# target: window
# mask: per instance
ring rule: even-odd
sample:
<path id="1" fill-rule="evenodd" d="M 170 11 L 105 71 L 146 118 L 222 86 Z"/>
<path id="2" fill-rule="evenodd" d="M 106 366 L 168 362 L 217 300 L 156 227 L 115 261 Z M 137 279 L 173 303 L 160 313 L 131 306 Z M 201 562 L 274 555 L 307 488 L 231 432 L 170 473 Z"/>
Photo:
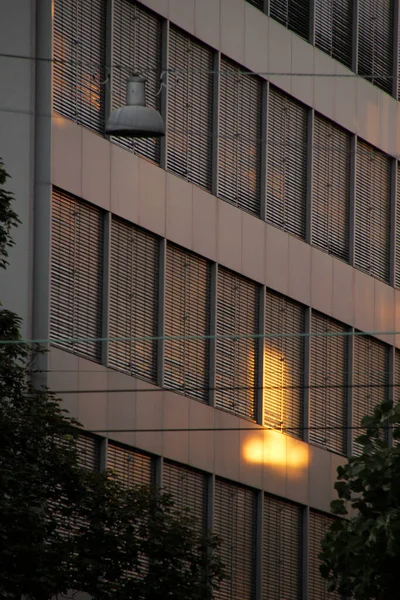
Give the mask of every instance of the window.
<path id="1" fill-rule="evenodd" d="M 126 100 L 126 84 L 129 77 L 134 72 L 138 72 L 146 78 L 146 105 L 159 111 L 161 99 L 160 91 L 161 59 L 161 22 L 154 14 L 132 0 L 115 0 L 113 14 L 112 61 L 113 65 L 112 76 L 112 108 L 116 109 L 125 104 Z M 113 141 L 158 164 L 160 160 L 160 140 L 156 138 L 113 138 Z"/>
<path id="2" fill-rule="evenodd" d="M 389 373 L 389 347 L 377 340 L 367 336 L 357 334 L 354 338 L 354 363 L 353 386 L 353 427 L 353 454 L 359 454 L 361 450 L 361 446 L 354 441 L 363 432 L 359 429 L 362 418 L 368 415 L 372 415 L 376 405 L 386 400 L 388 395 Z"/>
<path id="3" fill-rule="evenodd" d="M 334 521 L 333 517 L 310 509 L 309 522 L 309 544 L 308 548 L 309 556 L 308 595 L 308 600 L 340 600 L 341 596 L 336 592 L 332 593 L 328 593 L 327 588 L 327 581 L 321 577 L 319 566 L 321 562 L 318 556 L 322 552 L 321 542 L 327 531 Z"/>
<path id="4" fill-rule="evenodd" d="M 315 0 L 315 45 L 335 59 L 339 61 L 349 68 L 352 68 L 352 48 L 353 26 L 353 0 Z"/>
<path id="5" fill-rule="evenodd" d="M 306 226 L 307 163 L 307 109 L 270 85 L 268 117 L 267 156 L 267 181 L 266 220 L 270 223 L 301 238 L 305 238 Z"/>
<path id="6" fill-rule="evenodd" d="M 104 89 L 103 83 L 106 77 L 105 70 L 105 0 L 54 0 L 54 30 L 53 55 L 54 59 L 53 88 L 53 106 L 55 111 L 66 117 L 99 133 L 103 133 L 105 125 Z"/>
<path id="7" fill-rule="evenodd" d="M 369 274 L 387 282 L 389 281 L 390 258 L 390 206 L 391 184 L 391 161 L 389 157 L 360 140 L 357 149 L 356 182 L 355 219 L 355 266 Z"/>
<path id="8" fill-rule="evenodd" d="M 76 439 L 77 455 L 77 462 L 79 466 L 92 471 L 100 471 L 100 439 L 89 435 L 80 433 Z"/>
<path id="9" fill-rule="evenodd" d="M 218 195 L 234 205 L 255 215 L 260 215 L 261 118 L 261 97 L 262 89 L 261 80 L 248 72 L 241 70 L 241 67 L 223 57 L 220 65 L 219 151 Z"/>
<path id="10" fill-rule="evenodd" d="M 107 448 L 107 468 L 112 470 L 120 484 L 127 488 L 131 488 L 137 485 L 153 485 L 155 475 L 154 462 L 152 457 L 139 451 L 109 442 Z"/>
<path id="11" fill-rule="evenodd" d="M 302 546 L 302 511 L 300 507 L 292 503 L 264 494 L 263 532 L 263 553 L 262 557 L 263 563 L 263 600 L 299 600 L 301 596 Z"/>
<path id="12" fill-rule="evenodd" d="M 397 161 L 397 187 L 396 210 L 395 238 L 395 286 L 399 288 L 400 286 L 400 165 Z"/>
<path id="13" fill-rule="evenodd" d="M 256 401 L 257 351 L 258 341 L 253 335 L 258 333 L 259 293 L 257 284 L 223 268 L 219 268 L 218 272 L 217 295 L 217 336 L 224 336 L 216 341 L 216 406 L 239 416 L 256 420 Z"/>
<path id="14" fill-rule="evenodd" d="M 156 236 L 124 221 L 113 217 L 111 231 L 110 285 L 109 302 L 109 364 L 132 375 L 155 382 L 157 375 L 157 340 L 151 338 L 158 336 L 159 241 Z M 113 338 L 125 338 L 114 342 Z"/>
<path id="15" fill-rule="evenodd" d="M 185 394 L 206 402 L 208 401 L 209 374 L 209 339 L 205 337 L 210 335 L 210 266 L 207 260 L 173 245 L 168 244 L 166 262 L 165 317 L 165 336 L 170 337 L 177 337 L 181 339 L 165 340 L 165 357 L 164 380 L 165 386 L 175 389 Z"/>
<path id="16" fill-rule="evenodd" d="M 51 303 L 50 336 L 54 344 L 58 346 L 99 362 L 101 358 L 101 342 L 96 339 L 102 337 L 103 254 L 103 213 L 99 209 L 56 188 L 53 188 L 51 250 Z"/>
<path id="17" fill-rule="evenodd" d="M 204 531 L 207 526 L 207 512 L 208 494 L 207 475 L 199 471 L 187 468 L 181 465 L 165 460 L 163 464 L 163 484 L 165 491 L 171 494 L 175 507 L 180 510 L 189 509 L 190 513 L 196 520 L 196 526 L 200 531 Z"/>
<path id="18" fill-rule="evenodd" d="M 313 310 L 311 324 L 311 333 L 316 335 L 311 335 L 310 394 L 310 441 L 329 450 L 342 454 L 346 453 L 347 398 L 347 356 L 348 338 L 345 334 L 346 327 L 331 319 Z"/>
<path id="19" fill-rule="evenodd" d="M 314 122 L 313 161 L 312 233 L 312 243 L 321 249 L 337 257 L 347 261 L 349 257 L 349 210 L 350 188 L 350 135 L 346 132 L 320 116 L 316 114 Z"/>
<path id="20" fill-rule="evenodd" d="M 215 485 L 214 518 L 214 531 L 222 540 L 220 555 L 225 568 L 227 578 L 221 584 L 219 590 L 215 592 L 215 597 L 219 600 L 253 600 L 255 596 L 256 520 L 256 495 L 252 490 L 222 479 L 216 478 Z"/>
<path id="21" fill-rule="evenodd" d="M 393 90 L 394 60 L 394 0 L 359 0 L 358 5 L 359 32 L 358 45 L 358 74 L 366 78 L 373 83 L 390 94 Z"/>
<path id="22" fill-rule="evenodd" d="M 183 177 L 189 181 L 210 190 L 211 186 L 212 151 L 213 87 L 213 55 L 212 51 L 186 34 L 171 26 L 169 41 L 168 121 L 167 128 L 168 139 L 167 166 L 169 170 Z"/>
<path id="23" fill-rule="evenodd" d="M 394 363 L 394 378 L 393 399 L 394 406 L 400 402 L 400 350 L 396 348 L 395 350 Z M 400 441 L 398 440 L 394 440 L 392 445 L 399 445 Z"/>
<path id="24" fill-rule="evenodd" d="M 280 295 L 268 290 L 266 294 L 265 319 L 265 330 L 264 363 L 264 425 L 286 432 L 294 437 L 302 439 L 303 411 L 304 359 L 304 334 L 305 329 L 304 310 L 302 306 Z M 273 334 L 269 338 L 268 334 Z"/>
<path id="25" fill-rule="evenodd" d="M 264 9 L 264 0 L 247 0 L 248 3 L 263 11 Z"/>
<path id="26" fill-rule="evenodd" d="M 270 16 L 279 22 L 287 28 L 293 31 L 307 40 L 309 39 L 310 23 L 310 4 L 309 0 L 270 0 Z"/>

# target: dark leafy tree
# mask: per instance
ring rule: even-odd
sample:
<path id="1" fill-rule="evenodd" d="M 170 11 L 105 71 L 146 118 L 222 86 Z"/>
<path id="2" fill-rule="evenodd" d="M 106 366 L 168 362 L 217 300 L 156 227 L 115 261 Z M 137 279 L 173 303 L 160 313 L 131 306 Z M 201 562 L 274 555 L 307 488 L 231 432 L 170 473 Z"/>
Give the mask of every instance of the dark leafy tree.
<path id="1" fill-rule="evenodd" d="M 400 446 L 396 442 L 400 437 L 400 405 L 387 402 L 376 406 L 373 416 L 364 417 L 361 424 L 366 430 L 357 440 L 362 446 L 362 452 L 360 456 L 350 458 L 346 466 L 338 468 L 338 480 L 335 485 L 339 498 L 331 503 L 332 512 L 342 518 L 338 518 L 327 533 L 322 543 L 321 564 L 321 573 L 328 581 L 328 590 L 338 590 L 343 596 L 357 600 L 392 600 L 399 597 L 400 533 Z M 383 434 L 388 431 L 388 426 L 392 428 L 394 443 L 393 447 L 388 447 Z"/>
<path id="2" fill-rule="evenodd" d="M 91 472 L 80 467 L 76 439 L 79 434 L 79 423 L 63 410 L 58 399 L 48 389 L 34 387 L 29 374 L 32 356 L 38 351 L 21 341 L 19 316 L 0 308 L 0 597 L 4 600 L 49 600 L 57 595 L 84 591 L 95 600 L 165 600 L 210 600 L 222 577 L 222 566 L 218 557 L 218 541 L 212 534 L 201 535 L 192 515 L 176 510 L 169 496 L 156 489 L 142 487 L 126 490 L 110 472 Z M 7 249 L 12 246 L 11 229 L 20 222 L 12 207 L 13 196 L 2 188 L 7 176 L 0 161 L 0 264 L 4 269 L 7 265 Z"/>

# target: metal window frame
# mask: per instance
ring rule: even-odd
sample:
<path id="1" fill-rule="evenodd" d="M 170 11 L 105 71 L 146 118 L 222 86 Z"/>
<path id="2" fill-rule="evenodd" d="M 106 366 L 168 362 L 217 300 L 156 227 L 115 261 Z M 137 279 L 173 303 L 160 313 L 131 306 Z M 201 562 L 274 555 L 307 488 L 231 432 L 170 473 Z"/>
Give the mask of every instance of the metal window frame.
<path id="1" fill-rule="evenodd" d="M 306 334 L 304 338 L 304 379 L 303 383 L 304 387 L 302 401 L 303 399 L 303 434 L 301 438 L 304 442 L 309 443 L 310 411 L 310 375 L 311 347 L 311 307 L 305 307 L 304 311 L 305 331 Z"/>
<path id="2" fill-rule="evenodd" d="M 396 273 L 397 267 L 400 267 L 397 263 L 396 241 L 396 237 L 398 226 L 397 219 L 399 216 L 397 213 L 397 196 L 400 191 L 398 188 L 398 181 L 399 167 L 397 159 L 392 158 L 391 173 L 391 186 L 390 209 L 390 254 L 389 277 L 389 285 L 396 289 Z"/>
<path id="3" fill-rule="evenodd" d="M 309 108 L 307 121 L 307 178 L 306 201 L 306 213 L 305 218 L 306 222 L 305 229 L 305 242 L 310 245 L 312 244 L 312 226 L 313 204 L 313 156 L 315 111 L 313 108 Z"/>
<path id="4" fill-rule="evenodd" d="M 355 329 L 351 326 L 348 344 L 348 348 L 347 363 L 348 367 L 347 378 L 348 391 L 347 396 L 347 428 L 346 443 L 347 457 L 351 457 L 353 454 L 353 430 L 351 429 L 353 422 L 353 406 L 354 396 L 353 392 L 354 376 L 354 335 Z"/>
<path id="5" fill-rule="evenodd" d="M 159 296 L 158 309 L 158 321 L 157 328 L 158 332 L 157 351 L 157 385 L 162 388 L 164 385 L 164 374 L 165 344 L 164 340 L 165 328 L 165 289 L 166 265 L 167 243 L 166 237 L 159 240 L 159 271 L 158 292 Z"/>
<path id="6" fill-rule="evenodd" d="M 357 135 L 351 135 L 350 146 L 350 186 L 349 209 L 349 229 L 348 233 L 349 243 L 349 255 L 348 262 L 350 266 L 355 267 L 355 217 L 356 195 L 357 190 L 356 187 L 357 153 L 358 139 Z"/>
<path id="7" fill-rule="evenodd" d="M 111 236 L 112 215 L 109 211 L 104 214 L 103 235 L 103 277 L 102 312 L 102 337 L 104 338 L 101 344 L 101 364 L 107 367 L 109 366 L 109 341 L 110 329 L 109 325 L 110 305 L 110 288 Z"/>

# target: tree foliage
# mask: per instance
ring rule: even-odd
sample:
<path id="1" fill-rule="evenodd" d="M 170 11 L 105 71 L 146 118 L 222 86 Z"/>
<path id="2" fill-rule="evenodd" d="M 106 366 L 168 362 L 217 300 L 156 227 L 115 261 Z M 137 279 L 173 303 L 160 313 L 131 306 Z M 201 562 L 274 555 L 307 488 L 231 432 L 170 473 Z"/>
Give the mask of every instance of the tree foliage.
<path id="1" fill-rule="evenodd" d="M 365 429 L 365 433 L 356 439 L 362 446 L 362 452 L 360 456 L 350 458 L 346 466 L 338 468 L 338 480 L 335 485 L 339 498 L 331 503 L 332 512 L 342 518 L 337 519 L 324 538 L 320 557 L 322 561 L 321 572 L 328 581 L 328 589 L 332 590 L 337 589 L 343 596 L 360 600 L 392 600 L 398 597 L 398 570 L 400 562 L 400 445 L 395 442 L 400 439 L 400 405 L 386 402 L 376 406 L 373 416 L 364 417 L 361 424 Z M 389 447 L 382 432 L 388 432 L 388 426 L 392 428 L 394 443 L 393 447 Z"/>
<path id="2" fill-rule="evenodd" d="M 191 515 L 176 510 L 169 496 L 156 489 L 141 487 L 126 490 L 111 472 L 91 472 L 80 466 L 76 442 L 80 424 L 63 410 L 58 399 L 48 389 L 34 387 L 29 376 L 29 367 L 36 350 L 21 341 L 20 320 L 13 312 L 3 309 L 0 314 L 0 597 L 5 600 L 12 599 L 47 600 L 71 590 L 86 592 L 95 600 L 159 600 L 169 598 L 176 600 L 210 600 L 222 576 L 222 566 L 218 556 L 218 540 L 214 535 L 201 533 Z M 12 245 L 11 228 L 19 222 L 11 207 L 12 195 L 0 188 L 0 255 L 2 266 L 6 266 L 7 249 Z M 4 183 L 6 175 L 1 165 L 0 184 Z"/>

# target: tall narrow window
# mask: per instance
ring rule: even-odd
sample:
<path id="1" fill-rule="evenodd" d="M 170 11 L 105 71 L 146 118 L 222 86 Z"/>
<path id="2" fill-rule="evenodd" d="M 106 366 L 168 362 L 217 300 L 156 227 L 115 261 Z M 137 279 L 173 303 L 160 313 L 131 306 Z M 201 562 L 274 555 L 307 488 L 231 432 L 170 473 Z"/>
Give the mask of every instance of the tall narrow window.
<path id="1" fill-rule="evenodd" d="M 157 16 L 144 8 L 133 0 L 115 0 L 113 15 L 112 60 L 113 65 L 112 74 L 112 108 L 116 109 L 125 104 L 126 88 L 127 79 L 136 71 L 146 78 L 146 105 L 160 111 L 161 39 L 161 22 Z M 160 159 L 160 140 L 156 138 L 114 138 L 113 141 L 157 163 Z"/>
<path id="2" fill-rule="evenodd" d="M 396 348 L 395 350 L 394 363 L 394 379 L 393 398 L 393 402 L 394 406 L 400 403 L 400 350 Z M 400 441 L 395 439 L 393 442 L 394 445 L 399 445 Z"/>
<path id="3" fill-rule="evenodd" d="M 301 238 L 305 238 L 306 220 L 307 165 L 307 109 L 276 89 L 270 86 L 268 116 L 267 157 L 267 181 L 266 220 L 276 226 Z"/>
<path id="4" fill-rule="evenodd" d="M 339 61 L 349 68 L 352 68 L 352 49 L 353 27 L 353 0 L 315 0 L 315 45 L 335 59 Z"/>
<path id="5" fill-rule="evenodd" d="M 256 496 L 252 490 L 222 479 L 217 478 L 215 484 L 214 517 L 214 531 L 222 540 L 220 551 L 221 558 L 224 565 L 227 577 L 221 584 L 215 596 L 219 600 L 251 600 L 255 599 L 256 517 Z"/>
<path id="6" fill-rule="evenodd" d="M 394 35 L 394 0 L 359 0 L 358 5 L 359 32 L 358 43 L 358 74 L 364 77 L 391 95 L 393 88 L 394 63 L 393 59 Z"/>
<path id="7" fill-rule="evenodd" d="M 313 166 L 312 230 L 312 243 L 319 248 L 344 260 L 349 260 L 349 212 L 350 190 L 350 135 L 346 132 L 317 114 L 314 121 Z"/>
<path id="8" fill-rule="evenodd" d="M 264 425 L 287 433 L 298 438 L 302 439 L 304 365 L 304 338 L 303 334 L 305 329 L 304 309 L 301 305 L 268 290 L 266 296 L 265 319 L 264 380 L 263 409 Z"/>
<path id="9" fill-rule="evenodd" d="M 388 396 L 389 372 L 389 347 L 377 340 L 367 336 L 357 334 L 354 338 L 354 362 L 353 385 L 353 441 L 361 434 L 363 430 L 359 429 L 362 418 L 368 415 L 372 415 L 376 405 L 386 400 Z M 361 446 L 354 441 L 353 450 L 353 454 L 358 454 L 361 450 Z"/>
<path id="10" fill-rule="evenodd" d="M 167 249 L 166 268 L 165 311 L 165 359 L 164 378 L 165 386 L 173 388 L 187 395 L 204 401 L 208 401 L 209 365 L 209 341 L 208 337 L 210 333 L 210 266 L 207 260 L 173 245 L 168 244 Z M 176 339 L 168 340 L 169 336 Z"/>
<path id="11" fill-rule="evenodd" d="M 253 282 L 223 268 L 219 268 L 218 275 L 217 298 L 217 329 L 216 356 L 216 406 L 240 416 L 255 420 L 256 413 L 257 345 L 258 341 L 254 336 L 258 331 L 259 293 L 258 286 Z"/>
<path id="12" fill-rule="evenodd" d="M 310 509 L 309 522 L 309 538 L 308 551 L 309 555 L 308 572 L 308 600 L 340 600 L 341 596 L 337 592 L 329 593 L 327 590 L 327 581 L 323 579 L 320 573 L 319 567 L 321 563 L 319 555 L 322 551 L 321 542 L 330 526 L 334 522 L 334 518 L 328 515 Z"/>
<path id="13" fill-rule="evenodd" d="M 279 22 L 287 28 L 293 31 L 308 41 L 309 38 L 310 24 L 310 0 L 270 0 L 270 16 Z"/>
<path id="14" fill-rule="evenodd" d="M 95 361 L 101 361 L 101 344 L 99 340 L 102 336 L 103 253 L 103 213 L 99 209 L 53 187 L 51 249 L 51 304 L 50 335 L 54 344 Z"/>
<path id="15" fill-rule="evenodd" d="M 171 496 L 174 502 L 174 506 L 181 511 L 188 509 L 190 513 L 196 520 L 196 526 L 200 531 L 204 531 L 207 526 L 208 481 L 205 473 L 165 460 L 163 464 L 163 485 L 165 489 Z"/>
<path id="16" fill-rule="evenodd" d="M 395 237 L 395 286 L 400 289 L 400 164 L 397 160 L 397 187 L 396 210 Z"/>
<path id="17" fill-rule="evenodd" d="M 342 454 L 346 453 L 347 396 L 347 354 L 348 340 L 345 326 L 319 313 L 313 311 L 311 325 L 311 344 L 310 377 L 310 441 L 327 449 Z"/>
<path id="18" fill-rule="evenodd" d="M 81 433 L 77 437 L 76 443 L 77 449 L 77 461 L 80 467 L 93 471 L 100 471 L 100 438 Z"/>
<path id="19" fill-rule="evenodd" d="M 261 122 L 261 97 L 262 87 L 260 79 L 245 71 L 227 59 L 222 57 L 220 71 L 219 141 L 219 156 L 218 195 L 234 205 L 253 214 L 259 216 L 260 212 Z"/>
<path id="20" fill-rule="evenodd" d="M 183 177 L 189 181 L 211 190 L 213 96 L 213 53 L 210 49 L 196 41 L 190 36 L 171 26 L 169 41 L 169 74 L 168 97 L 168 139 L 167 166 L 169 170 Z"/>
<path id="21" fill-rule="evenodd" d="M 299 600 L 301 596 L 302 546 L 302 509 L 295 504 L 264 494 L 263 530 L 263 592 L 262 596 L 263 600 Z"/>
<path id="22" fill-rule="evenodd" d="M 390 258 L 390 206 L 391 184 L 391 162 L 389 157 L 362 141 L 359 141 L 357 151 L 356 183 L 355 222 L 355 266 L 369 274 L 388 283 L 389 280 Z"/>
<path id="23" fill-rule="evenodd" d="M 111 232 L 111 255 L 109 309 L 109 364 L 130 374 L 155 382 L 157 369 L 157 342 L 154 338 L 158 335 L 158 311 L 159 239 L 151 233 L 113 217 Z"/>
<path id="24" fill-rule="evenodd" d="M 113 471 L 119 483 L 127 488 L 131 488 L 137 485 L 152 485 L 154 482 L 155 471 L 153 458 L 149 455 L 142 453 L 135 449 L 122 446 L 109 442 L 107 448 L 107 468 Z"/>
<path id="25" fill-rule="evenodd" d="M 54 0 L 54 31 L 53 56 L 54 60 L 53 89 L 53 104 L 54 110 L 64 116 L 100 133 L 104 131 L 105 112 L 104 99 L 105 61 L 105 38 L 106 4 L 105 0 Z"/>

